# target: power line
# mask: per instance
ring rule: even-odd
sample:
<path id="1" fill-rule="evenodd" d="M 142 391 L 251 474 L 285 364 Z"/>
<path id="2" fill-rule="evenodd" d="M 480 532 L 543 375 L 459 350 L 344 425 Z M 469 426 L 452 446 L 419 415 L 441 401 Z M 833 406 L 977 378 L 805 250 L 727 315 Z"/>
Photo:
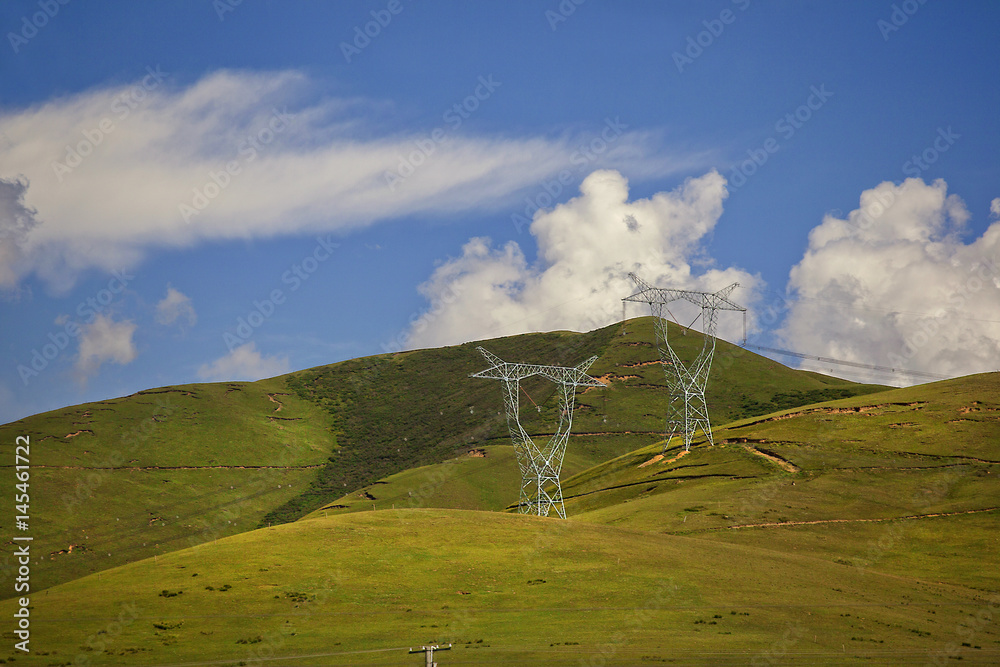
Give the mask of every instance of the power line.
<path id="1" fill-rule="evenodd" d="M 943 375 L 922 371 L 909 370 L 842 360 L 815 355 L 750 344 L 745 344 L 744 347 L 751 349 L 800 358 L 866 369 L 937 380 L 949 379 L 950 376 Z"/>
<path id="2" fill-rule="evenodd" d="M 875 306 L 863 305 L 849 301 L 797 295 L 793 299 L 773 289 L 765 290 L 774 294 L 787 303 L 791 303 L 807 301 L 837 304 L 855 310 L 901 315 L 908 315 L 916 317 L 937 318 L 941 316 L 941 312 L 944 308 L 934 312 L 902 310 Z M 1000 320 L 971 317 L 949 313 L 948 318 L 954 320 L 974 321 L 987 323 L 1000 324 Z"/>

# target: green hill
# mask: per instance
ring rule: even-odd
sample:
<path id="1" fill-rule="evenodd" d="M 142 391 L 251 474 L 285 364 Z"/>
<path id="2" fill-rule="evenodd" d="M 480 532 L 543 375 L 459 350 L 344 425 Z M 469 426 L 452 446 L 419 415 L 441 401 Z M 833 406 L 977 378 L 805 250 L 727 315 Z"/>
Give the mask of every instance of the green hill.
<path id="1" fill-rule="evenodd" d="M 505 479 L 517 480 L 516 465 L 509 450 L 490 450 L 491 446 L 510 446 L 499 384 L 466 376 L 486 366 L 474 347 L 482 344 L 505 360 L 574 365 L 593 353 L 600 356 L 588 372 L 607 383 L 607 388 L 578 391 L 571 442 L 564 466 L 565 477 L 663 438 L 665 406 L 669 396 L 655 344 L 652 319 L 647 316 L 585 334 L 535 334 L 410 353 L 405 357 L 377 357 L 301 372 L 299 385 L 312 387 L 300 396 L 327 404 L 335 416 L 351 415 L 367 442 L 378 442 L 377 451 L 391 451 L 401 440 L 424 452 L 437 447 L 436 463 L 450 460 L 476 477 L 477 488 L 482 489 L 482 503 L 444 498 L 439 490 L 434 501 L 427 497 L 428 487 L 442 487 L 437 478 L 458 473 L 450 464 L 442 469 L 421 460 L 420 468 L 383 466 L 379 469 L 390 473 L 370 477 L 346 495 L 330 484 L 311 497 L 290 503 L 297 519 L 302 509 L 326 508 L 327 513 L 391 507 L 400 501 L 407 506 L 428 506 L 499 510 L 517 500 L 517 491 Z M 814 373 L 794 370 L 724 341 L 719 341 L 706 395 L 713 421 L 718 424 L 787 407 L 884 390 L 883 386 L 858 384 Z M 535 378 L 523 383 L 521 422 L 532 436 L 543 439 L 552 433 L 559 419 L 554 384 Z M 692 359 L 702 347 L 702 335 L 691 331 L 683 335 L 671 325 L 672 343 L 682 358 Z M 468 450 L 484 448 L 493 453 L 485 459 L 464 462 Z M 365 394 L 355 390 L 357 379 L 367 375 L 379 377 L 380 383 L 364 384 Z M 465 428 L 447 443 L 442 436 L 456 432 L 457 424 Z M 544 341 L 548 346 L 536 351 L 526 345 Z M 379 429 L 363 431 L 362 424 L 379 424 Z M 426 394 L 410 390 L 414 386 L 427 387 Z M 328 501 L 323 506 L 313 502 L 321 497 Z M 497 473 L 504 475 L 504 481 L 498 484 Z M 506 456 L 506 468 L 497 456 Z"/>
<path id="2" fill-rule="evenodd" d="M 150 390 L 125 397 L 57 410 L 0 426 L 5 461 L 13 462 L 14 440 L 19 436 L 30 437 L 30 533 L 38 562 L 33 565 L 32 584 L 39 589 L 89 573 L 255 528 L 267 512 L 303 491 L 328 459 L 333 441 L 327 413 L 289 393 L 282 378 L 252 383 L 197 384 Z M 2 596 L 14 595 L 11 580 L 13 560 L 8 552 L 3 559 Z M 14 488 L 13 467 L 5 464 L 2 479 L 7 488 Z M 0 520 L 5 534 L 13 533 L 12 514 Z"/>
<path id="3" fill-rule="evenodd" d="M 28 435 L 32 442 L 31 531 L 40 560 L 33 569 L 33 585 L 43 588 L 108 568 L 260 527 L 294 520 L 349 494 L 363 510 L 368 498 L 356 495 L 386 477 L 445 462 L 472 450 L 509 444 L 498 384 L 467 377 L 485 365 L 474 346 L 482 344 L 505 359 L 572 366 L 593 354 L 600 356 L 590 371 L 609 382 L 609 388 L 581 392 L 565 474 L 571 475 L 660 439 L 667 391 L 655 348 L 650 317 L 583 334 L 560 332 L 513 336 L 479 343 L 356 359 L 257 382 L 196 384 L 147 390 L 130 396 L 56 410 L 0 426 L 0 452 L 12 462 L 15 438 Z M 716 424 L 790 405 L 882 389 L 795 370 L 720 341 L 707 395 Z M 557 417 L 553 384 L 537 378 L 525 382 L 525 426 L 536 435 L 552 431 Z M 444 506 L 500 509 L 513 501 L 507 482 L 484 489 L 478 482 L 467 489 L 467 499 Z M 703 340 L 697 332 L 677 332 L 674 337 L 682 354 L 692 356 Z M 10 579 L 14 562 L 8 554 L 0 565 L 0 598 L 13 595 Z M 516 479 L 515 467 L 509 464 L 496 479 Z M 6 464 L 2 480 L 13 487 L 13 468 Z M 497 464 L 500 453 L 483 461 Z M 9 534 L 10 518 L 0 522 Z"/>
<path id="4" fill-rule="evenodd" d="M 55 587 L 32 597 L 33 645 L 40 652 L 30 665 L 204 665 L 208 664 L 377 665 L 422 665 L 423 656 L 408 656 L 408 647 L 452 642 L 451 652 L 438 655 L 439 664 L 766 664 L 925 663 L 957 644 L 955 628 L 970 627 L 957 654 L 969 661 L 996 661 L 1000 656 L 1000 630 L 982 614 L 995 610 L 1000 598 L 972 588 L 855 568 L 800 553 L 587 523 L 498 513 L 427 509 L 369 512 L 307 520 L 252 532 L 125 566 Z M 15 606 L 11 600 L 0 603 L 0 612 L 9 618 Z"/>
<path id="5" fill-rule="evenodd" d="M 658 460 L 659 449 L 652 447 L 625 455 L 564 481 L 567 512 L 579 520 L 801 553 L 805 550 L 832 562 L 916 576 L 994 591 L 1000 589 L 1000 539 L 996 535 L 1000 513 L 1000 373 L 988 373 L 842 400 L 732 423 L 716 431 L 717 447 L 696 446 L 685 456 L 677 447 Z"/>
<path id="6" fill-rule="evenodd" d="M 0 648 L 0 659 L 42 665 L 422 664 L 409 647 L 452 642 L 452 651 L 435 656 L 440 664 L 898 664 L 997 663 L 1000 659 L 1000 487 L 1000 374 L 991 373 L 896 390 L 856 385 L 796 371 L 722 344 L 710 403 L 733 421 L 716 425 L 714 447 L 699 439 L 687 454 L 676 444 L 662 455 L 660 373 L 639 321 L 591 334 L 540 334 L 490 341 L 486 346 L 510 360 L 549 360 L 569 364 L 587 356 L 584 342 L 601 355 L 591 370 L 611 385 L 581 394 L 563 482 L 568 521 L 500 512 L 516 499 L 518 475 L 500 409 L 499 386 L 466 376 L 483 366 L 469 345 L 356 360 L 265 381 L 170 388 L 32 417 L 3 428 L 32 437 L 32 498 L 89 478 L 95 485 L 72 507 L 38 509 L 33 523 L 31 617 L 33 656 Z M 526 383 L 525 424 L 539 438 L 552 430 L 554 400 L 547 385 Z M 91 544 L 134 546 L 116 561 L 92 548 L 51 555 L 45 542 L 65 538 L 82 526 Z M 757 415 L 759 406 L 846 390 L 853 396 Z M 302 520 L 250 530 L 277 508 L 311 509 L 304 498 L 320 502 Z M 195 522 L 205 516 L 233 516 L 214 533 Z M 106 438 L 119 425 L 148 423 L 113 442 Z M 128 459 L 93 465 L 115 447 Z M 417 422 L 416 404 L 443 408 Z M 539 345 L 538 357 L 518 353 L 518 345 Z M 16 600 L 0 601 L 0 614 L 14 614 Z M 168 523 L 164 507 L 178 506 L 190 503 Z M 367 462 L 394 441 L 400 451 Z M 252 457 L 272 462 L 270 468 L 247 468 Z M 138 521 L 155 509 L 158 521 Z"/>

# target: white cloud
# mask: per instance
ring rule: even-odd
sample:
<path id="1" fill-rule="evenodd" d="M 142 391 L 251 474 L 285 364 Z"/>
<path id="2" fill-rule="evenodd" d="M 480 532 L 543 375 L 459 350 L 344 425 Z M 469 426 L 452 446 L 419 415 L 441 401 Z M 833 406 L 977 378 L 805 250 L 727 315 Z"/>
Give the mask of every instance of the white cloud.
<path id="1" fill-rule="evenodd" d="M 994 217 L 1000 218 L 1000 197 L 994 198 L 991 202 L 991 212 Z"/>
<path id="2" fill-rule="evenodd" d="M 953 376 L 998 369 L 1000 356 L 1000 222 L 995 222 L 978 238 L 967 244 L 961 240 L 969 214 L 960 198 L 947 194 L 947 185 L 940 179 L 931 184 L 911 177 L 898 186 L 887 181 L 861 194 L 860 207 L 841 220 L 829 214 L 810 234 L 808 251 L 790 273 L 789 290 L 796 294 L 780 334 L 789 349 L 851 361 Z M 899 384 L 913 381 L 907 377 L 898 376 Z"/>
<path id="3" fill-rule="evenodd" d="M 19 276 L 34 270 L 56 288 L 69 288 L 79 271 L 94 266 L 105 270 L 136 266 L 149 246 L 187 246 L 205 239 L 245 238 L 355 228 L 398 216 L 511 205 L 515 194 L 581 161 L 576 153 L 582 144 L 592 145 L 588 131 L 556 137 L 475 137 L 465 132 L 445 131 L 445 138 L 407 179 L 390 191 L 384 175 L 417 150 L 417 141 L 430 137 L 433 127 L 407 134 L 383 134 L 369 121 L 378 105 L 370 101 L 320 97 L 317 84 L 295 71 L 259 73 L 218 71 L 183 89 L 146 77 L 147 85 L 119 86 L 87 91 L 27 108 L 0 111 L 0 122 L 11 145 L 0 154 L 0 176 L 22 174 L 31 181 L 27 201 L 45 222 L 30 231 L 24 250 L 28 262 L 15 263 L 0 255 L 0 271 Z M 599 157 L 582 161 L 593 166 L 627 164 L 634 173 L 669 174 L 705 163 L 706 155 L 681 156 L 664 152 L 650 134 L 623 131 L 606 143 Z M 180 205 L 191 206 L 187 225 Z"/>
<path id="4" fill-rule="evenodd" d="M 79 379 L 83 381 L 95 374 L 105 362 L 114 362 L 123 366 L 136 359 L 137 353 L 132 339 L 137 326 L 129 320 L 115 322 L 110 316 L 98 315 L 92 323 L 83 326 L 81 330 L 78 355 L 75 366 Z"/>
<path id="5" fill-rule="evenodd" d="M 190 298 L 169 285 L 166 296 L 156 305 L 156 321 L 163 325 L 170 325 L 182 318 L 186 321 L 187 326 L 193 326 L 198 320 Z"/>
<path id="6" fill-rule="evenodd" d="M 210 364 L 203 364 L 198 371 L 198 376 L 203 379 L 211 381 L 219 381 L 240 380 L 253 381 L 286 373 L 290 370 L 288 357 L 264 357 L 256 348 L 255 343 L 251 341 L 234 349 L 228 354 L 215 360 Z"/>
<path id="7" fill-rule="evenodd" d="M 444 262 L 419 289 L 431 303 L 431 309 L 416 321 L 408 332 L 387 347 L 426 347 L 531 331 L 564 330 L 585 331 L 612 323 L 621 317 L 621 299 L 637 290 L 626 274 L 634 271 L 651 284 L 714 292 L 736 281 L 748 288 L 733 295 L 736 301 L 749 302 L 759 279 L 738 268 L 710 269 L 698 274 L 691 265 L 708 263 L 702 244 L 719 219 L 726 194 L 725 179 L 714 171 L 697 178 L 689 179 L 672 192 L 659 192 L 650 198 L 628 201 L 628 182 L 618 171 L 600 170 L 589 175 L 580 186 L 581 195 L 561 205 L 535 213 L 530 229 L 538 245 L 538 261 L 530 265 L 518 244 L 512 241 L 497 249 L 487 238 L 473 238 L 465 245 L 461 256 Z M 720 317 L 720 336 L 736 337 L 743 320 L 730 322 Z M 649 315 L 634 303 L 630 316 Z"/>
<path id="8" fill-rule="evenodd" d="M 39 223 L 36 217 L 37 211 L 26 206 L 24 201 L 29 182 L 22 177 L 15 178 L 0 178 L 0 288 L 10 288 L 16 285 L 19 265 L 22 259 L 22 247 L 29 233 Z"/>

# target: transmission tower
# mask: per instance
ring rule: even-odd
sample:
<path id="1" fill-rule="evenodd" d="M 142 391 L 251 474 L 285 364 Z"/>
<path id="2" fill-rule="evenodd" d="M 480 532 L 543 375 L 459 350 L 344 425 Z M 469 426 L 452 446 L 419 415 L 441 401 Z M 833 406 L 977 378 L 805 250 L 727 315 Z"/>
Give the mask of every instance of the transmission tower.
<path id="1" fill-rule="evenodd" d="M 604 387 L 603 383 L 587 375 L 586 371 L 598 357 L 594 356 L 574 368 L 505 362 L 482 347 L 477 348 L 492 366 L 469 377 L 503 380 L 507 424 L 522 477 L 518 508 L 520 513 L 547 516 L 553 508 L 560 518 L 566 519 L 560 482 L 560 474 L 572 421 L 575 404 L 575 394 L 577 386 Z M 519 389 L 521 380 L 536 375 L 544 376 L 559 386 L 559 421 L 555 432 L 544 446 L 539 447 L 524 430 L 519 421 Z M 549 493 L 548 486 L 554 487 L 553 492 Z"/>
<path id="2" fill-rule="evenodd" d="M 686 452 L 689 448 L 697 429 L 701 428 L 710 444 L 714 444 L 705 396 L 705 392 L 716 343 L 717 311 L 722 310 L 742 311 L 744 315 L 744 341 L 746 337 L 746 309 L 730 300 L 728 295 L 740 284 L 734 283 L 715 293 L 710 293 L 652 287 L 633 273 L 628 273 L 640 291 L 622 300 L 649 304 L 653 315 L 659 354 L 670 392 L 666 423 L 667 438 L 663 450 L 665 451 L 675 435 L 682 433 Z M 679 300 L 685 300 L 699 307 L 703 326 L 703 346 L 699 354 L 689 365 L 684 365 L 669 343 L 667 321 L 663 313 L 670 313 L 668 304 Z"/>

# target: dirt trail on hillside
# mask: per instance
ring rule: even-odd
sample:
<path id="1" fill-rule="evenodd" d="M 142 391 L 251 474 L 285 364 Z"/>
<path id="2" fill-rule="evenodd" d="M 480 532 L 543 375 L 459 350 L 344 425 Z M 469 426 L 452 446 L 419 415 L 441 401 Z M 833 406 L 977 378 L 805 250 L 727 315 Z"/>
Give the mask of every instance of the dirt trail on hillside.
<path id="1" fill-rule="evenodd" d="M 744 449 L 751 453 L 762 457 L 778 465 L 785 470 L 793 473 L 801 471 L 799 467 L 775 454 L 763 451 L 760 450 L 748 444 L 743 444 Z"/>
<path id="2" fill-rule="evenodd" d="M 769 417 L 740 425 L 727 427 L 731 430 L 746 428 L 772 422 L 795 418 L 806 415 L 819 414 L 846 414 L 866 416 L 879 416 L 884 413 L 873 413 L 873 411 L 894 407 L 907 407 L 917 410 L 922 410 L 927 401 L 914 401 L 912 402 L 905 402 L 885 403 L 852 407 L 825 407 L 809 408 L 773 417 Z"/>
<path id="3" fill-rule="evenodd" d="M 117 467 L 105 466 L 60 466 L 32 464 L 33 468 L 61 469 L 70 470 L 111 470 L 132 471 L 155 470 L 209 470 L 213 469 L 256 470 L 260 469 L 293 470 L 317 469 L 324 467 L 324 464 L 319 464 L 296 466 L 245 465 L 222 465 L 188 466 L 121 466 Z M 8 464 L 0 467 L 1 468 L 13 468 Z"/>
<path id="4" fill-rule="evenodd" d="M 858 519 L 833 519 L 802 521 L 773 522 L 735 525 L 719 528 L 713 528 L 708 530 L 726 530 L 752 528 L 809 525 L 840 523 L 872 523 L 952 516 L 990 512 L 1000 509 L 1000 507 L 987 508 L 944 513 L 934 513 L 884 518 Z"/>
<path id="5" fill-rule="evenodd" d="M 277 396 L 286 396 L 290 394 L 284 393 L 269 393 L 267 395 L 270 401 L 277 404 L 278 407 L 273 412 L 279 412 L 283 409 L 283 404 L 274 397 Z"/>
<path id="6" fill-rule="evenodd" d="M 629 368 L 642 367 L 652 365 L 660 365 L 662 361 L 658 360 L 650 361 L 631 363 L 627 363 L 619 364 L 617 368 Z"/>
<path id="7" fill-rule="evenodd" d="M 663 459 L 664 454 L 658 454 L 649 460 L 639 465 L 638 467 L 641 468 L 654 463 Z M 688 450 L 683 450 L 674 457 L 663 462 L 664 464 L 668 464 L 676 461 L 688 453 Z"/>

